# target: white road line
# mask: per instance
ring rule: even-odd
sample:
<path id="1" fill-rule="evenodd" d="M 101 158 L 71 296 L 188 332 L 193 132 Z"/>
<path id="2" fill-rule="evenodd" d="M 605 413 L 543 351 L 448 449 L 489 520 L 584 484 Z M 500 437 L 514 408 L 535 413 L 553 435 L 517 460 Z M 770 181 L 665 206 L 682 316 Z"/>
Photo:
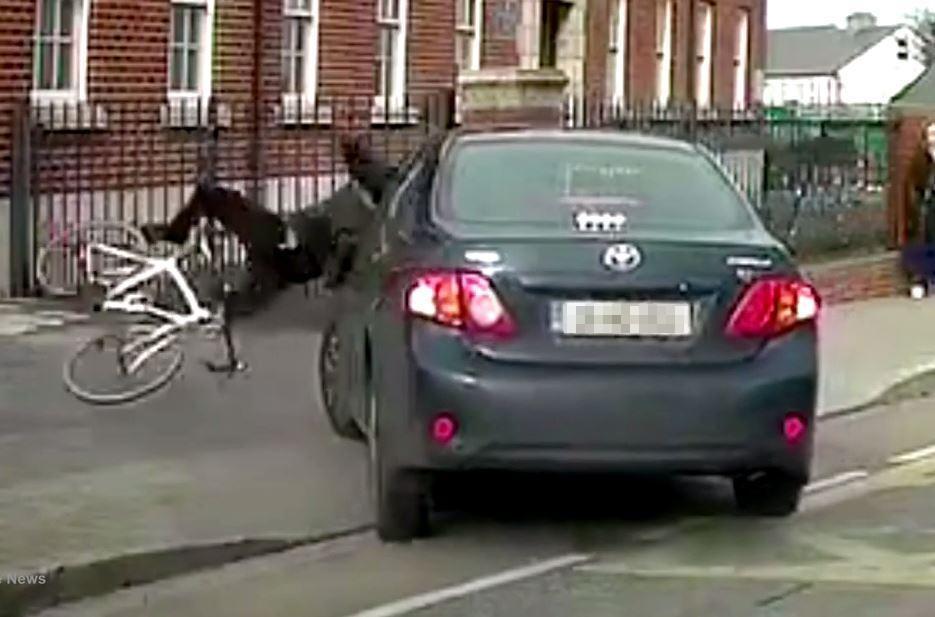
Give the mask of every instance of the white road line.
<path id="1" fill-rule="evenodd" d="M 892 457 L 888 461 L 890 465 L 899 465 L 916 462 L 920 460 L 935 456 L 935 445 L 931 445 L 925 447 L 899 454 Z"/>
<path id="2" fill-rule="evenodd" d="M 577 554 L 568 555 L 508 570 L 492 575 L 483 577 L 458 585 L 451 586 L 392 602 L 357 613 L 349 617 L 394 617 L 502 585 L 538 576 L 552 571 L 574 566 L 590 559 L 590 556 Z"/>
<path id="3" fill-rule="evenodd" d="M 819 480 L 817 480 L 807 485 L 804 490 L 805 494 L 811 494 L 827 490 L 868 478 L 870 474 L 865 470 L 861 469 L 844 472 Z"/>

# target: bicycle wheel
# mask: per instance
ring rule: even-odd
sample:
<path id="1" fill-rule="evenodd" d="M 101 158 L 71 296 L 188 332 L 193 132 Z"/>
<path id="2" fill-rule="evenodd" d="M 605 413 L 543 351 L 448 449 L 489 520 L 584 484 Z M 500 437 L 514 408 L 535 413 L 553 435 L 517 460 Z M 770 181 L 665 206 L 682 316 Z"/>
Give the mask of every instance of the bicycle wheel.
<path id="1" fill-rule="evenodd" d="M 36 266 L 36 279 L 44 295 L 60 297 L 76 295 L 81 287 L 88 281 L 84 263 L 87 244 L 93 242 L 105 243 L 109 245 L 139 252 L 144 252 L 147 243 L 142 233 L 136 228 L 126 223 L 114 221 L 91 221 L 76 226 L 59 235 L 55 236 L 38 251 Z M 108 257 L 103 259 L 100 271 L 96 275 L 103 281 L 115 280 L 127 275 L 132 268 L 116 259 Z"/>
<path id="2" fill-rule="evenodd" d="M 80 400 L 97 405 L 113 405 L 131 402 L 152 393 L 169 382 L 181 367 L 184 357 L 176 335 L 170 335 L 153 343 L 142 345 L 134 345 L 152 332 L 155 327 L 146 323 L 128 328 L 128 336 L 105 334 L 93 338 L 80 347 L 64 365 L 63 377 L 66 388 Z M 134 362 L 153 349 L 155 345 L 162 345 L 159 349 L 143 360 L 136 367 Z"/>

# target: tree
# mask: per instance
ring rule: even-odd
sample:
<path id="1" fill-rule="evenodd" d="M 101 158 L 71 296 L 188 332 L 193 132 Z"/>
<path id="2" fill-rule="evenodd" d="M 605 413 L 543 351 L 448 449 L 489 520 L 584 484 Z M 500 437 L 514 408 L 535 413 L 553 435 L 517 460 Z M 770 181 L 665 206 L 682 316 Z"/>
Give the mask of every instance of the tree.
<path id="1" fill-rule="evenodd" d="M 922 48 L 923 60 L 927 66 L 931 66 L 935 65 L 935 11 L 928 9 L 919 9 L 910 17 L 910 21 L 922 38 Z"/>

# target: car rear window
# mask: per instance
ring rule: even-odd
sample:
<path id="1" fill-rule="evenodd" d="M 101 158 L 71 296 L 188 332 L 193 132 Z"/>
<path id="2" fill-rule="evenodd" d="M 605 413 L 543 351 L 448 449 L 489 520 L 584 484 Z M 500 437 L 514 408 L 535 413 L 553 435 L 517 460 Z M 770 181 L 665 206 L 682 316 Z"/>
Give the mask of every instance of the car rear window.
<path id="1" fill-rule="evenodd" d="M 458 224 L 516 232 L 557 232 L 578 233 L 574 219 L 578 213 L 609 214 L 624 222 L 624 231 L 704 231 L 750 229 L 754 224 L 750 210 L 724 176 L 711 161 L 699 153 L 668 148 L 561 140 L 464 143 L 453 152 L 453 163 L 448 176 L 446 197 L 439 202 L 437 213 L 441 219 Z"/>

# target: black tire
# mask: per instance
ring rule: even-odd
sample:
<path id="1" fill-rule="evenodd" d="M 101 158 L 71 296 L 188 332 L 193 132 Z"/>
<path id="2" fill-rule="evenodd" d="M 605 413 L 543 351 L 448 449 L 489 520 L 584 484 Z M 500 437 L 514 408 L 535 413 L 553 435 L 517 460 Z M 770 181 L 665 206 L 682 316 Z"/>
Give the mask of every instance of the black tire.
<path id="1" fill-rule="evenodd" d="M 364 436 L 349 410 L 348 388 L 342 386 L 342 363 L 344 359 L 341 355 L 340 340 L 337 334 L 336 324 L 332 321 L 323 332 L 319 348 L 318 360 L 319 386 L 322 407 L 329 422 L 335 433 L 341 437 L 357 441 L 364 441 Z"/>
<path id="2" fill-rule="evenodd" d="M 183 363 L 184 355 L 176 337 L 171 335 L 165 339 L 164 347 L 141 366 L 142 370 L 154 369 L 154 375 L 139 379 L 140 383 L 134 383 L 135 374 L 131 376 L 123 370 L 123 363 L 129 359 L 122 351 L 131 337 L 106 334 L 87 341 L 66 361 L 63 371 L 63 379 L 66 387 L 78 400 L 97 405 L 114 405 L 132 402 L 152 393 L 166 385 L 177 374 Z M 120 382 L 110 388 L 81 376 L 84 369 L 96 366 L 111 382 L 115 379 Z M 154 326 L 147 324 L 139 324 L 128 329 L 128 333 L 134 338 L 150 332 Z"/>
<path id="3" fill-rule="evenodd" d="M 382 541 L 390 543 L 407 542 L 417 538 L 428 536 L 431 532 L 428 484 L 425 477 L 413 471 L 394 468 L 387 460 L 385 440 L 380 431 L 374 395 L 368 394 L 368 420 L 370 427 L 368 438 L 370 489 L 374 508 L 376 533 Z"/>
<path id="4" fill-rule="evenodd" d="M 766 472 L 758 474 L 736 478 L 732 481 L 736 504 L 741 513 L 755 516 L 776 517 L 784 517 L 792 515 L 798 510 L 805 483 L 798 478 L 779 472 Z"/>

